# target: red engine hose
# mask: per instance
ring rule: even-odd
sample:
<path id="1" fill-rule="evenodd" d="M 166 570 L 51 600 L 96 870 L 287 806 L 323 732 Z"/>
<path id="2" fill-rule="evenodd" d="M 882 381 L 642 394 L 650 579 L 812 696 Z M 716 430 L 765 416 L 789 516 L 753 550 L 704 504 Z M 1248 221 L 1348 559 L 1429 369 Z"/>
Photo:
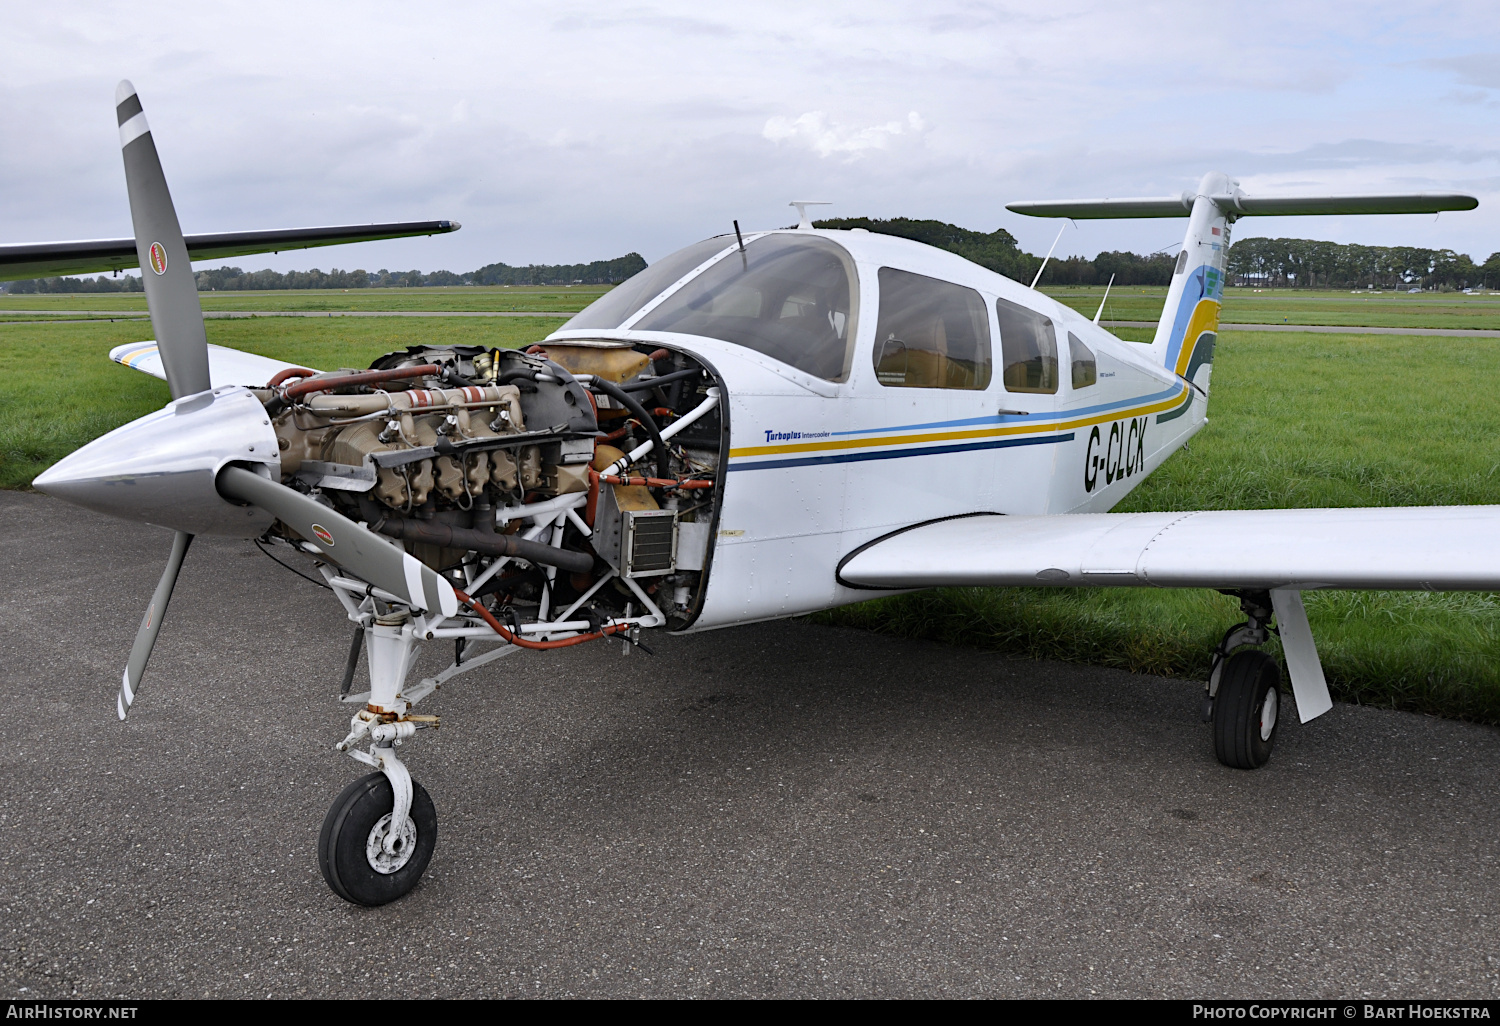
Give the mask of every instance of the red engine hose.
<path id="1" fill-rule="evenodd" d="M 265 387 L 274 388 L 290 377 L 313 377 L 318 372 L 298 367 L 290 367 L 277 372 L 270 380 Z"/>
<path id="2" fill-rule="evenodd" d="M 679 480 L 643 477 L 635 477 L 600 474 L 597 470 L 590 468 L 589 473 L 591 484 L 604 483 L 632 486 L 641 486 L 665 488 L 692 489 L 710 488 L 714 486 L 714 480 Z"/>
<path id="3" fill-rule="evenodd" d="M 552 641 L 539 642 L 524 639 L 515 634 L 498 622 L 484 606 L 455 587 L 454 592 L 459 601 L 473 610 L 498 634 L 512 644 L 526 649 L 545 650 L 568 647 L 627 631 L 631 625 L 627 624 L 612 624 L 604 627 L 600 631 Z"/>
<path id="4" fill-rule="evenodd" d="M 684 481 L 644 477 L 623 477 L 611 475 L 600 475 L 599 480 L 605 483 L 625 485 L 636 485 L 650 487 L 686 489 L 700 489 L 713 487 L 714 482 L 710 480 L 688 480 Z"/>
<path id="5" fill-rule="evenodd" d="M 285 398 L 291 399 L 310 393 L 330 389 L 440 374 L 441 370 L 437 365 L 427 364 L 417 366 L 386 370 L 364 371 L 338 377 L 304 380 L 290 386 L 285 391 Z"/>

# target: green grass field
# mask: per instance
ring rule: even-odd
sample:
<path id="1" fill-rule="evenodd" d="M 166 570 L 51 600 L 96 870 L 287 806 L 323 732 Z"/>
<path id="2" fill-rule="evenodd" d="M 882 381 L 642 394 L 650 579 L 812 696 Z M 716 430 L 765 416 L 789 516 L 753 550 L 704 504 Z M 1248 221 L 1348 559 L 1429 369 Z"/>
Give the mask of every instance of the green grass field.
<path id="1" fill-rule="evenodd" d="M 1222 320 L 1227 323 L 1436 328 L 1500 329 L 1500 295 L 1465 295 L 1461 293 L 1404 293 L 1352 294 L 1348 291 L 1268 289 L 1261 291 L 1233 286 L 1225 290 Z M 1110 291 L 1103 319 L 1109 321 L 1158 321 L 1166 297 L 1166 288 L 1121 287 Z M 1042 291 L 1092 319 L 1105 292 L 1104 287 L 1042 287 Z"/>
<path id="2" fill-rule="evenodd" d="M 456 287 L 359 289 L 349 290 L 278 290 L 235 292 L 205 292 L 198 294 L 205 312 L 262 311 L 317 312 L 364 311 L 434 311 L 438 312 L 511 311 L 578 312 L 609 289 L 605 286 L 579 286 Z M 144 293 L 93 293 L 45 295 L 0 295 L 0 315 L 23 311 L 146 311 Z"/>
<path id="3" fill-rule="evenodd" d="M 1130 496 L 1120 510 L 1500 502 L 1500 410 L 1482 383 L 1500 371 L 1500 343 L 1483 339 L 1225 332 L 1215 364 L 1209 426 Z M 1132 589 L 961 589 L 928 592 L 868 603 L 822 615 L 824 621 L 1017 653 L 1202 679 L 1211 649 L 1237 612 L 1234 601 L 1211 592 Z M 1331 686 L 1344 699 L 1500 724 L 1500 599 L 1491 594 L 1308 593 L 1308 609 Z M 107 361 L 109 347 L 149 336 L 147 325 L 104 321 L 0 325 L 0 487 L 23 487 L 43 468 L 92 437 L 159 407 L 168 399 L 165 384 Z M 518 346 L 537 340 L 562 323 L 559 319 L 381 318 L 334 320 L 286 318 L 207 322 L 210 342 L 323 368 L 364 366 L 379 353 L 426 341 Z M 1125 329 L 1119 335 L 1144 342 L 1150 329 Z"/>
<path id="4" fill-rule="evenodd" d="M 106 354 L 113 346 L 150 336 L 149 323 L 96 321 L 52 324 L 0 324 L 0 488 L 26 487 L 38 472 L 87 441 L 164 405 L 169 399 L 166 383 L 111 362 Z M 535 318 L 364 318 L 337 320 L 280 318 L 206 321 L 208 342 L 323 369 L 364 368 L 380 354 L 420 343 L 467 344 L 515 348 L 539 340 L 562 323 L 561 319 Z"/>
<path id="5" fill-rule="evenodd" d="M 1500 329 L 1500 296 L 1447 293 L 1351 295 L 1348 291 L 1304 291 L 1233 288 L 1226 291 L 1223 320 L 1230 323 L 1284 323 L 1318 325 Z M 577 312 L 608 290 L 603 286 L 566 287 L 472 287 L 348 290 L 306 290 L 200 293 L 205 312 L 281 311 L 290 312 Z M 105 312 L 146 311 L 143 293 L 0 296 L 0 322 L 59 311 Z M 1104 320 L 1155 321 L 1160 317 L 1166 288 L 1123 287 L 1111 290 Z M 1041 290 L 1092 318 L 1103 295 L 1104 288 L 1073 287 L 1050 289 Z"/>
<path id="6" fill-rule="evenodd" d="M 1208 426 L 1120 505 L 1118 511 L 1343 506 L 1500 503 L 1500 407 L 1481 383 L 1500 371 L 1500 346 L 1488 340 L 1380 336 L 1226 332 L 1216 355 Z M 1235 600 L 1211 592 L 1140 589 L 946 589 L 875 601 L 821 615 L 828 622 L 1015 653 L 1204 679 L 1212 647 L 1238 614 Z M 1311 592 L 1304 596 L 1331 689 L 1344 700 L 1500 723 L 1500 597 L 1491 594 Z"/>

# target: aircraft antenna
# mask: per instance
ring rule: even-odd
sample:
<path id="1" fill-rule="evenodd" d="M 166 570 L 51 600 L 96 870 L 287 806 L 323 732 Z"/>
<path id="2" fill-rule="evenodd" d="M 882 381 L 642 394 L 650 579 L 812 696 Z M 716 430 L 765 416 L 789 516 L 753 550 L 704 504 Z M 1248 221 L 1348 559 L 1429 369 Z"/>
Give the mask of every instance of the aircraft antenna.
<path id="1" fill-rule="evenodd" d="M 1106 287 L 1106 291 L 1093 321 L 1094 325 L 1098 325 L 1107 301 L 1108 295 L 1116 274 L 1112 274 Z"/>
<path id="2" fill-rule="evenodd" d="M 831 205 L 831 201 L 792 200 L 789 204 L 798 210 L 799 217 L 798 230 L 813 230 L 813 225 L 806 211 L 806 207 L 816 205 Z"/>
<path id="3" fill-rule="evenodd" d="M 1070 222 L 1066 221 L 1061 227 L 1054 241 L 1036 274 L 1030 287 L 1034 291 L 1056 246 L 1060 240 L 1062 233 Z"/>

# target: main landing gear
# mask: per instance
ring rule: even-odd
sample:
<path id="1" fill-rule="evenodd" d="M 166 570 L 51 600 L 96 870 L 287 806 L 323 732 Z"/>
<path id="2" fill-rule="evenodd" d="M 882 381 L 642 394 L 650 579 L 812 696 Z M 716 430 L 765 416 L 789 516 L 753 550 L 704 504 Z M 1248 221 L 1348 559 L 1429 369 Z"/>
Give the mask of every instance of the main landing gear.
<path id="1" fill-rule="evenodd" d="M 1281 706 L 1280 667 L 1270 655 L 1249 647 L 1264 644 L 1272 631 L 1273 604 L 1269 592 L 1230 592 L 1238 597 L 1247 621 L 1229 629 L 1214 652 L 1213 664 L 1203 704 L 1203 720 L 1211 722 L 1216 756 L 1226 766 L 1241 769 L 1257 769 L 1269 760 L 1275 741 Z"/>

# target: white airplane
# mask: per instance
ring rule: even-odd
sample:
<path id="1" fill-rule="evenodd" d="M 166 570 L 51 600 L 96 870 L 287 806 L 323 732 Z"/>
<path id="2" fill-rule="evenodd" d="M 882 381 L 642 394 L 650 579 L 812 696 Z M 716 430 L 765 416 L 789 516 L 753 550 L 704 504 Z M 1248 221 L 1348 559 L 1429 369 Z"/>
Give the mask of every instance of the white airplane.
<path id="1" fill-rule="evenodd" d="M 947 585 L 1211 587 L 1238 595 L 1246 617 L 1217 646 L 1204 704 L 1222 762 L 1249 770 L 1267 761 L 1281 714 L 1280 668 L 1257 647 L 1278 627 L 1299 715 L 1305 721 L 1332 707 L 1299 594 L 1312 588 L 1489 589 L 1500 587 L 1500 507 L 1290 510 L 1122 514 L 1106 512 L 1204 426 L 1231 224 L 1253 214 L 1391 213 L 1473 209 L 1471 196 L 1252 198 L 1219 173 L 1177 198 L 1011 204 L 1019 213 L 1063 217 L 1186 217 L 1189 225 L 1156 337 L 1149 345 L 1125 342 L 1047 296 L 946 252 L 875 233 L 797 228 L 711 238 L 668 256 L 605 295 L 526 353 L 434 344 L 384 356 L 369 371 L 323 373 L 207 345 L 186 250 L 135 91 L 124 83 L 118 97 L 127 179 L 156 341 L 116 349 L 114 359 L 169 381 L 172 403 L 85 446 L 37 477 L 35 487 L 72 503 L 176 531 L 169 563 L 144 619 L 116 701 L 122 720 L 133 700 L 188 544 L 197 533 L 242 537 L 308 556 L 355 626 L 340 698 L 357 707 L 339 748 L 372 770 L 337 797 L 320 834 L 319 863 L 331 889 L 352 902 L 378 906 L 418 883 L 436 845 L 436 810 L 395 749 L 438 719 L 412 710 L 451 679 L 517 653 L 616 638 L 629 651 L 647 627 L 694 632 L 811 612 L 898 591 Z M 419 647 L 454 642 L 453 663 L 432 677 L 409 679 Z M 361 649 L 368 659 L 369 689 L 350 694 Z"/>

